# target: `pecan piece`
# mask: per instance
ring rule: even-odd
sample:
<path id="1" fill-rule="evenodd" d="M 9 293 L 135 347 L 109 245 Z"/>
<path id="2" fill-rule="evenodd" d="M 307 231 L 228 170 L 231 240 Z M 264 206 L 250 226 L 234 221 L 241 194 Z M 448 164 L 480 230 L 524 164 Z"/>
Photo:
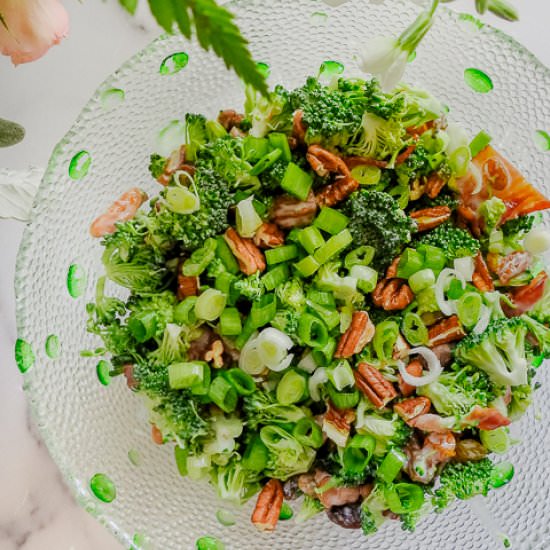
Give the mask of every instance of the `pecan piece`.
<path id="1" fill-rule="evenodd" d="M 357 369 L 354 373 L 356 384 L 359 390 L 379 409 L 383 408 L 393 399 L 397 396 L 397 392 L 391 383 L 383 377 L 382 373 L 372 366 L 366 363 L 360 363 Z"/>
<path id="2" fill-rule="evenodd" d="M 474 236 L 478 238 L 481 236 L 481 230 L 479 220 L 477 216 L 475 211 L 471 208 L 467 206 L 459 206 L 457 209 L 457 220 L 459 227 L 465 229 L 469 229 Z"/>
<path id="3" fill-rule="evenodd" d="M 358 166 L 374 166 L 380 168 L 386 168 L 389 162 L 382 160 L 378 160 L 373 158 L 360 156 L 350 156 L 343 159 L 347 166 L 350 170 Z"/>
<path id="4" fill-rule="evenodd" d="M 422 209 L 411 213 L 410 217 L 416 221 L 417 225 L 417 231 L 420 232 L 426 231 L 434 228 L 440 225 L 449 219 L 451 215 L 451 209 L 447 206 L 438 206 Z"/>
<path id="5" fill-rule="evenodd" d="M 413 300 L 414 296 L 409 286 L 401 279 L 384 279 L 377 284 L 372 294 L 373 303 L 378 307 L 380 307 L 387 311 L 401 310 L 407 307 Z"/>
<path id="6" fill-rule="evenodd" d="M 414 151 L 416 149 L 416 145 L 409 145 L 406 149 L 397 156 L 395 161 L 395 165 L 403 164 Z"/>
<path id="7" fill-rule="evenodd" d="M 293 117 L 293 128 L 292 132 L 293 136 L 298 142 L 303 143 L 305 140 L 305 136 L 307 128 L 303 120 L 303 111 L 297 110 Z"/>
<path id="8" fill-rule="evenodd" d="M 164 443 L 164 439 L 161 431 L 155 424 L 151 424 L 151 437 L 153 442 L 158 445 L 162 445 Z"/>
<path id="9" fill-rule="evenodd" d="M 327 401 L 327 410 L 323 416 L 322 431 L 333 441 L 339 446 L 343 447 L 345 446 L 351 430 L 351 425 L 354 421 L 356 416 L 354 409 L 339 409 L 334 406 L 331 401 Z"/>
<path id="10" fill-rule="evenodd" d="M 348 329 L 340 338 L 334 357 L 339 358 L 348 358 L 355 354 L 360 353 L 371 340 L 374 336 L 375 328 L 366 311 L 354 311 L 351 323 Z"/>
<path id="11" fill-rule="evenodd" d="M 174 173 L 179 170 L 184 170 L 191 176 L 193 176 L 195 172 L 195 165 L 185 162 L 186 154 L 186 150 L 185 145 L 183 145 L 172 152 L 165 163 L 162 174 L 156 179 L 159 183 L 165 186 L 169 184 Z"/>
<path id="12" fill-rule="evenodd" d="M 319 206 L 326 206 L 330 207 L 342 201 L 358 189 L 359 183 L 350 176 L 346 175 L 346 176 L 337 178 L 334 182 L 325 186 L 316 196 L 316 201 Z"/>
<path id="13" fill-rule="evenodd" d="M 253 239 L 255 245 L 261 248 L 273 248 L 284 244 L 284 232 L 274 223 L 265 222 L 257 229 Z"/>
<path id="14" fill-rule="evenodd" d="M 177 277 L 177 299 L 181 301 L 185 298 L 191 296 L 197 296 L 199 287 L 199 281 L 198 277 L 194 276 L 186 276 L 180 273 Z"/>
<path id="15" fill-rule="evenodd" d="M 234 126 L 239 127 L 244 118 L 244 115 L 237 113 L 235 110 L 229 109 L 220 111 L 218 115 L 218 122 L 229 132 Z"/>
<path id="16" fill-rule="evenodd" d="M 304 201 L 286 195 L 276 198 L 273 204 L 270 215 L 271 220 L 280 227 L 286 229 L 296 227 L 303 227 L 309 225 L 313 220 L 317 211 L 317 204 L 314 196 L 311 191 L 306 200 Z"/>
<path id="17" fill-rule="evenodd" d="M 214 340 L 211 344 L 209 349 L 206 352 L 204 356 L 204 361 L 208 362 L 208 363 L 212 362 L 214 368 L 220 368 L 224 366 L 224 362 L 223 358 L 224 348 L 223 342 L 220 340 Z"/>
<path id="18" fill-rule="evenodd" d="M 410 398 L 394 405 L 393 409 L 407 424 L 415 418 L 428 412 L 431 407 L 431 401 L 426 397 L 413 397 L 415 398 Z"/>
<path id="19" fill-rule="evenodd" d="M 422 375 L 423 370 L 423 366 L 420 360 L 416 359 L 410 362 L 405 368 L 406 372 L 413 376 L 418 377 Z M 405 382 L 400 373 L 398 376 L 398 386 L 401 393 L 404 397 L 408 397 L 414 393 L 417 388 Z"/>
<path id="20" fill-rule="evenodd" d="M 527 252 L 516 251 L 499 260 L 495 270 L 500 282 L 504 285 L 508 284 L 513 278 L 525 272 L 529 266 L 531 261 L 531 255 Z"/>
<path id="21" fill-rule="evenodd" d="M 428 334 L 429 340 L 427 345 L 431 348 L 443 344 L 460 340 L 466 335 L 457 316 L 452 314 L 452 316 L 444 319 L 432 326 L 428 330 Z"/>
<path id="22" fill-rule="evenodd" d="M 239 267 L 244 274 L 251 275 L 258 271 L 264 271 L 266 267 L 265 259 L 262 253 L 257 246 L 253 243 L 251 239 L 241 238 L 233 228 L 228 228 L 224 235 L 225 240 L 238 261 Z"/>
<path id="23" fill-rule="evenodd" d="M 386 279 L 392 279 L 397 277 L 397 271 L 399 262 L 401 257 L 397 256 L 392 262 L 388 268 L 387 268 L 385 276 Z"/>
<path id="24" fill-rule="evenodd" d="M 330 173 L 337 173 L 346 176 L 350 174 L 350 170 L 342 158 L 318 145 L 314 144 L 309 146 L 306 156 L 306 158 L 312 168 L 319 176 L 324 177 Z"/>
<path id="25" fill-rule="evenodd" d="M 406 340 L 399 331 L 393 347 L 392 354 L 392 358 L 397 360 L 398 359 L 402 359 L 408 355 L 408 350 L 410 350 L 410 346 Z"/>
<path id="26" fill-rule="evenodd" d="M 260 492 L 251 519 L 256 528 L 261 531 L 273 531 L 277 524 L 284 498 L 282 485 L 280 481 L 275 479 L 270 479 Z"/>
<path id="27" fill-rule="evenodd" d="M 486 263 L 480 251 L 478 251 L 474 261 L 474 272 L 472 276 L 472 281 L 475 287 L 483 292 L 494 291 L 494 284 L 490 274 Z"/>
<path id="28" fill-rule="evenodd" d="M 425 192 L 428 197 L 432 199 L 436 198 L 440 193 L 443 188 L 447 182 L 441 176 L 438 172 L 433 172 L 427 179 L 425 188 Z"/>

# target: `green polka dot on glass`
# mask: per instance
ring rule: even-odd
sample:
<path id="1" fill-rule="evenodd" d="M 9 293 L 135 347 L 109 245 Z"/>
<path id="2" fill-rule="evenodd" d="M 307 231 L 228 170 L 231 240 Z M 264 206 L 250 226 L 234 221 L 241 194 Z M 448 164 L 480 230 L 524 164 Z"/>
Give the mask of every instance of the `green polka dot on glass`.
<path id="1" fill-rule="evenodd" d="M 67 280 L 67 288 L 69 293 L 71 297 L 76 298 L 80 297 L 85 291 L 87 282 L 86 272 L 80 265 L 76 264 L 71 264 L 68 271 Z"/>
<path id="2" fill-rule="evenodd" d="M 270 68 L 268 64 L 264 62 L 257 62 L 256 65 L 257 68 L 264 78 L 268 78 L 270 74 Z"/>
<path id="3" fill-rule="evenodd" d="M 177 73 L 187 66 L 189 59 L 188 53 L 182 52 L 178 52 L 172 54 L 164 59 L 161 64 L 159 69 L 160 75 L 172 75 Z"/>
<path id="4" fill-rule="evenodd" d="M 129 550 L 151 550 L 152 548 L 151 544 L 146 536 L 140 533 L 135 533 L 132 541 L 132 545 Z"/>
<path id="5" fill-rule="evenodd" d="M 91 156 L 87 151 L 83 150 L 73 156 L 70 162 L 69 167 L 69 176 L 74 180 L 79 180 L 85 177 L 89 170 L 91 163 Z"/>
<path id="6" fill-rule="evenodd" d="M 96 367 L 96 371 L 99 382 L 103 385 L 107 387 L 110 383 L 111 379 L 110 375 L 110 371 L 111 367 L 109 362 L 105 360 L 100 360 Z"/>
<path id="7" fill-rule="evenodd" d="M 342 74 L 344 70 L 344 65 L 337 61 L 329 60 L 325 60 L 321 65 L 319 69 L 319 77 L 333 77 L 337 75 Z"/>
<path id="8" fill-rule="evenodd" d="M 545 152 L 550 151 L 550 135 L 546 131 L 542 130 L 536 130 L 534 136 L 534 140 L 536 145 L 540 150 Z"/>
<path id="9" fill-rule="evenodd" d="M 328 22 L 328 16 L 329 15 L 324 12 L 313 12 L 310 17 L 310 21 L 312 25 L 326 25 Z"/>
<path id="10" fill-rule="evenodd" d="M 473 68 L 467 68 L 464 72 L 464 79 L 466 83 L 470 88 L 476 92 L 481 93 L 487 93 L 491 91 L 494 87 L 493 83 L 491 79 L 486 73 L 479 69 Z"/>
<path id="11" fill-rule="evenodd" d="M 514 476 L 514 467 L 512 463 L 506 461 L 500 463 L 496 465 L 491 475 L 490 483 L 493 488 L 498 488 L 503 486 L 510 482 Z"/>
<path id="12" fill-rule="evenodd" d="M 97 473 L 91 478 L 90 483 L 90 488 L 92 492 L 99 500 L 103 502 L 108 503 L 112 502 L 116 497 L 116 489 L 115 485 L 111 479 L 106 475 L 101 473 Z"/>
<path id="13" fill-rule="evenodd" d="M 141 465 L 142 461 L 142 460 L 141 456 L 138 450 L 134 449 L 130 449 L 128 452 L 128 458 L 131 464 L 137 467 Z"/>
<path id="14" fill-rule="evenodd" d="M 224 550 L 225 546 L 220 540 L 214 537 L 206 536 L 197 539 L 196 544 L 196 550 Z"/>
<path id="15" fill-rule="evenodd" d="M 17 366 L 21 373 L 27 372 L 33 365 L 35 360 L 35 356 L 32 349 L 31 345 L 23 339 L 17 338 L 15 345 L 15 358 Z"/>
<path id="16" fill-rule="evenodd" d="M 125 94 L 124 90 L 117 88 L 110 88 L 102 92 L 100 96 L 100 101 L 102 106 L 105 110 L 109 110 L 113 108 L 122 103 L 125 99 Z"/>
<path id="17" fill-rule="evenodd" d="M 224 526 L 230 526 L 235 525 L 236 521 L 234 514 L 230 510 L 220 509 L 216 513 L 216 517 L 219 523 Z"/>
<path id="18" fill-rule="evenodd" d="M 47 338 L 45 344 L 45 351 L 47 356 L 51 359 L 55 359 L 59 357 L 60 353 L 60 344 L 58 336 L 54 334 L 50 334 Z"/>

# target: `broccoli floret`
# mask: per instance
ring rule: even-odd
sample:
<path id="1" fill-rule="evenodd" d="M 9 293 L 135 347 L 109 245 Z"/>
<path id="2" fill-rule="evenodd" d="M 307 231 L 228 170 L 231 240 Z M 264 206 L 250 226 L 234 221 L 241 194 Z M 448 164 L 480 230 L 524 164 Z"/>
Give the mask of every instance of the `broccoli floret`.
<path id="1" fill-rule="evenodd" d="M 241 297 L 243 297 L 251 301 L 256 301 L 260 299 L 265 292 L 265 287 L 261 279 L 259 271 L 249 276 L 239 280 L 234 283 L 235 290 L 239 292 Z"/>
<path id="2" fill-rule="evenodd" d="M 293 110 L 289 98 L 289 93 L 283 86 L 277 85 L 268 97 L 263 96 L 250 86 L 246 86 L 245 95 L 246 97 L 244 106 L 246 117 L 243 123 L 249 126 L 249 135 L 256 137 L 264 137 L 269 131 L 290 132 L 292 128 L 292 120 Z M 240 128 L 244 129 L 242 123 Z"/>
<path id="3" fill-rule="evenodd" d="M 382 270 L 399 254 L 404 246 L 411 241 L 411 233 L 415 227 L 415 223 L 408 217 L 391 196 L 384 192 L 363 190 L 355 193 L 347 200 L 344 206 L 344 211 L 350 219 L 348 227 L 353 236 L 355 246 L 368 245 L 373 246 L 376 251 L 372 263 L 375 268 Z"/>
<path id="4" fill-rule="evenodd" d="M 423 195 L 419 200 L 414 202 L 414 210 L 418 209 L 429 208 L 437 206 L 448 206 L 451 210 L 455 210 L 459 205 L 459 199 L 457 195 L 451 190 L 446 186 L 435 198 L 431 199 L 426 195 Z"/>
<path id="5" fill-rule="evenodd" d="M 285 333 L 292 338 L 295 342 L 299 344 L 300 340 L 297 334 L 300 312 L 288 309 L 278 309 L 275 316 L 270 322 L 271 326 Z"/>
<path id="6" fill-rule="evenodd" d="M 278 189 L 282 180 L 288 164 L 286 161 L 280 159 L 275 162 L 267 169 L 263 171 L 259 177 L 263 190 L 274 191 Z"/>
<path id="7" fill-rule="evenodd" d="M 329 262 L 322 265 L 317 272 L 313 283 L 320 289 L 332 292 L 336 299 L 359 306 L 364 302 L 364 296 L 361 292 L 357 290 L 357 280 L 350 276 L 340 276 L 338 272 L 341 266 L 341 262 Z"/>
<path id="8" fill-rule="evenodd" d="M 298 524 L 302 523 L 313 517 L 319 513 L 325 510 L 323 504 L 319 501 L 321 500 L 305 495 L 300 509 L 295 517 L 295 522 Z"/>
<path id="9" fill-rule="evenodd" d="M 384 495 L 384 489 L 382 484 L 376 484 L 361 506 L 361 526 L 364 534 L 368 536 L 376 533 L 386 518 L 383 513 L 388 507 Z"/>
<path id="10" fill-rule="evenodd" d="M 185 117 L 186 127 L 186 142 L 185 155 L 187 160 L 194 162 L 196 159 L 198 150 L 208 142 L 206 127 L 206 119 L 203 115 L 187 113 Z"/>
<path id="11" fill-rule="evenodd" d="M 550 324 L 550 283 L 547 282 L 545 285 L 544 292 L 542 297 L 532 308 L 528 313 L 529 316 L 541 323 Z"/>
<path id="12" fill-rule="evenodd" d="M 163 174 L 167 159 L 158 154 L 152 154 L 150 157 L 149 171 L 154 179 L 157 179 Z"/>
<path id="13" fill-rule="evenodd" d="M 244 397 L 243 404 L 243 408 L 248 428 L 253 431 L 258 429 L 258 426 L 265 424 L 282 423 L 292 423 L 296 422 L 305 416 L 304 410 L 296 405 L 282 405 L 277 402 L 273 394 L 261 391 L 257 391 L 252 394 Z"/>
<path id="14" fill-rule="evenodd" d="M 481 216 L 485 223 L 485 230 L 487 234 L 497 227 L 501 219 L 507 208 L 504 202 L 497 197 L 491 197 L 491 198 L 483 202 L 478 209 L 478 214 Z"/>
<path id="15" fill-rule="evenodd" d="M 494 384 L 501 386 L 514 386 L 526 384 L 528 380 L 528 362 L 526 356 L 525 338 L 527 333 L 527 328 L 524 321 L 518 317 L 509 319 L 498 319 L 491 321 L 486 330 L 480 334 L 471 333 L 459 342 L 455 350 L 455 357 L 464 364 L 469 364 L 487 373 Z"/>
<path id="16" fill-rule="evenodd" d="M 443 249 L 450 263 L 455 259 L 466 256 L 475 256 L 480 248 L 479 241 L 470 235 L 467 231 L 457 227 L 448 221 L 421 236 L 417 241 L 416 245 L 431 245 Z"/>
<path id="17" fill-rule="evenodd" d="M 235 504 L 242 505 L 258 492 L 260 488 L 259 481 L 260 477 L 259 473 L 244 469 L 240 463 L 234 459 L 224 466 L 218 466 L 212 470 L 211 477 L 211 483 L 216 490 L 219 498 Z"/>
<path id="18" fill-rule="evenodd" d="M 415 149 L 411 155 L 402 163 L 396 167 L 396 175 L 397 173 L 399 183 L 408 185 L 423 176 L 427 176 L 434 171 L 434 167 L 432 167 L 432 159 L 435 155 L 431 155 L 427 149 L 423 146 L 419 145 Z"/>
<path id="19" fill-rule="evenodd" d="M 440 486 L 434 493 L 432 503 L 435 507 L 436 511 L 440 512 L 456 499 L 466 500 L 477 495 L 481 495 L 486 496 L 491 488 L 495 485 L 494 480 L 498 470 L 495 470 L 495 466 L 488 457 L 478 461 L 473 461 L 458 463 L 450 463 L 445 466 L 440 476 Z"/>
<path id="20" fill-rule="evenodd" d="M 461 366 L 454 364 L 442 373 L 437 380 L 429 384 L 417 388 L 417 394 L 428 397 L 437 411 L 444 416 L 462 416 L 466 414 L 476 405 L 484 407 L 495 398 L 494 389 L 486 373 L 469 365 Z"/>
<path id="21" fill-rule="evenodd" d="M 541 217 L 536 215 L 529 215 L 517 217 L 513 219 L 507 221 L 501 226 L 501 230 L 502 230 L 505 237 L 510 237 L 516 235 L 524 235 L 530 231 L 536 223 L 538 223 Z"/>
<path id="22" fill-rule="evenodd" d="M 422 515 L 421 509 L 419 511 L 400 514 L 399 518 L 401 522 L 401 527 L 403 531 L 414 532 L 416 529 L 417 524 Z"/>
<path id="23" fill-rule="evenodd" d="M 276 295 L 283 306 L 294 310 L 301 311 L 305 308 L 306 302 L 306 298 L 304 292 L 303 283 L 299 280 L 295 278 L 291 278 L 291 279 L 280 285 L 276 289 Z"/>
<path id="24" fill-rule="evenodd" d="M 537 341 L 537 348 L 540 354 L 546 358 L 550 358 L 550 329 L 543 324 L 527 315 L 524 315 L 520 317 L 526 325 L 530 333 Z"/>
<path id="25" fill-rule="evenodd" d="M 532 403 L 533 397 L 533 389 L 529 384 L 513 387 L 511 393 L 511 400 L 508 406 L 508 416 L 513 421 L 517 420 L 522 417 Z"/>

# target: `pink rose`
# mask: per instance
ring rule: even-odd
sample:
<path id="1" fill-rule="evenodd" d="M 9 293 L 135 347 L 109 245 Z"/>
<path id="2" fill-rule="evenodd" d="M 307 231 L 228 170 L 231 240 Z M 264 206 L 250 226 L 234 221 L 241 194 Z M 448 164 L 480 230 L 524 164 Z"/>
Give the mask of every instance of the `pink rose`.
<path id="1" fill-rule="evenodd" d="M 62 4 L 57 0 L 0 0 L 0 52 L 5 55 L 9 55 L 15 65 L 33 61 L 44 55 L 50 47 L 58 43 L 67 35 L 69 26 L 68 15 Z"/>

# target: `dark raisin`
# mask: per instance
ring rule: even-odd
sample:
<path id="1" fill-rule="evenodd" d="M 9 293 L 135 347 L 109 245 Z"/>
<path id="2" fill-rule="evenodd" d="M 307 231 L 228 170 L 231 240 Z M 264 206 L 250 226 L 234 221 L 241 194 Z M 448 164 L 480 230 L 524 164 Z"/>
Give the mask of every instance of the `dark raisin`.
<path id="1" fill-rule="evenodd" d="M 328 517 L 331 521 L 340 526 L 347 529 L 359 529 L 361 526 L 361 519 L 360 515 L 361 503 L 356 503 L 352 504 L 348 504 L 340 506 L 335 506 L 326 511 Z"/>
<path id="2" fill-rule="evenodd" d="M 285 500 L 293 500 L 297 498 L 299 489 L 298 484 L 298 476 L 295 476 L 288 479 L 283 485 L 283 492 Z"/>

